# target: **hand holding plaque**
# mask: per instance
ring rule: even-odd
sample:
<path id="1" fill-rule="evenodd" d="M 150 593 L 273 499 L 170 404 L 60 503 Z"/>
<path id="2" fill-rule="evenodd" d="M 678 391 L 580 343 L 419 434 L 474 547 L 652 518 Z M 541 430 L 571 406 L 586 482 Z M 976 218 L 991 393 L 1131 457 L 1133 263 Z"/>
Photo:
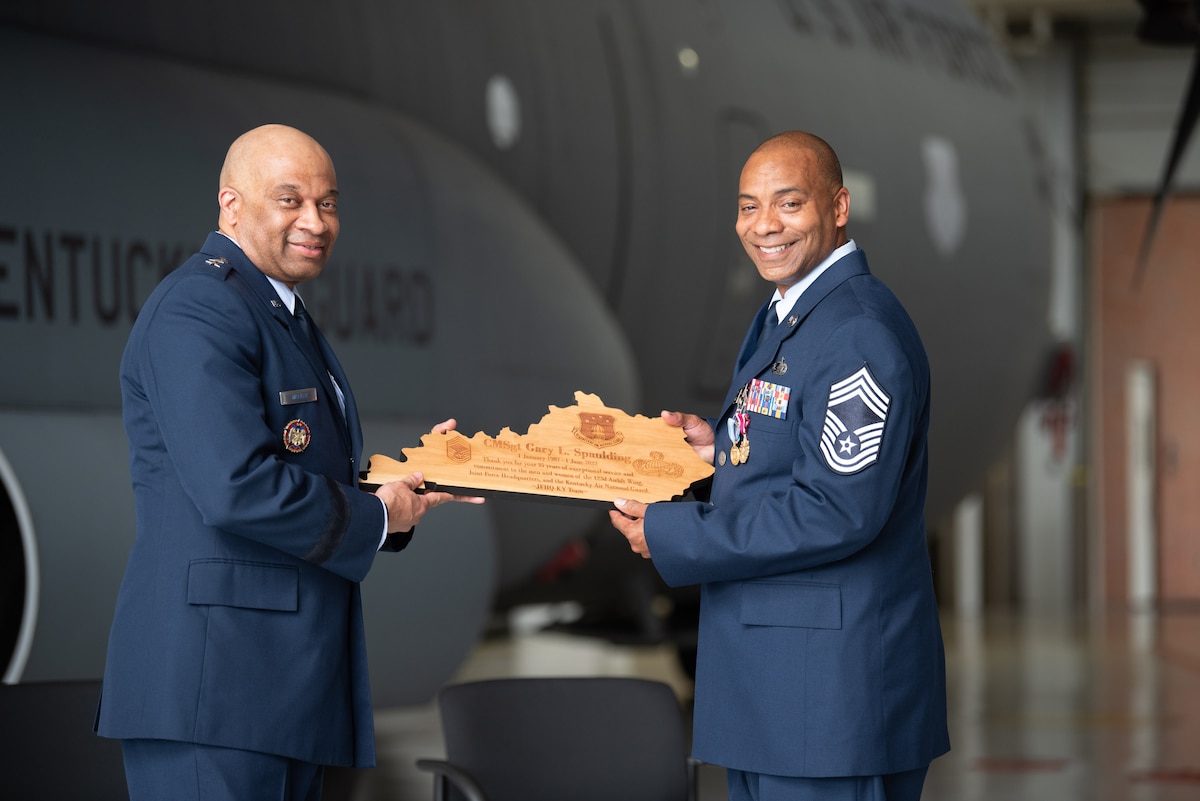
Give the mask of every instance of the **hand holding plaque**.
<path id="1" fill-rule="evenodd" d="M 666 422 L 605 407 L 597 396 L 576 391 L 576 405 L 568 408 L 549 407 L 549 413 L 520 436 L 506 427 L 495 438 L 480 432 L 469 438 L 457 431 L 424 434 L 421 447 L 403 448 L 404 462 L 377 453 L 370 458 L 366 483 L 381 484 L 420 470 L 425 479 L 424 489 L 472 495 L 507 495 L 573 502 L 610 503 L 617 497 L 649 502 L 677 499 L 713 473 L 712 465 L 699 458 L 687 442 L 683 430 Z"/>

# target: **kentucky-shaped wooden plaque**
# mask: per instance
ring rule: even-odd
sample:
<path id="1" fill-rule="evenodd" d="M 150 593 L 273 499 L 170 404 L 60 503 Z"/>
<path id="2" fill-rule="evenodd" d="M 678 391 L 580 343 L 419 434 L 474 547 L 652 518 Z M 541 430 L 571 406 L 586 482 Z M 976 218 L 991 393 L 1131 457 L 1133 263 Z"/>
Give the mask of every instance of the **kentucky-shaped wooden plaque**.
<path id="1" fill-rule="evenodd" d="M 698 456 L 686 442 L 682 428 L 670 426 L 659 417 L 634 416 L 605 406 L 597 395 L 575 392 L 576 405 L 564 408 L 549 406 L 549 413 L 521 435 L 506 427 L 495 437 L 479 432 L 469 438 L 460 432 L 423 434 L 420 447 L 403 448 L 404 462 L 379 454 L 371 456 L 365 482 L 377 486 L 420 470 L 424 478 L 424 489 L 471 495 L 527 496 L 533 499 L 606 503 L 621 498 L 650 502 L 678 499 L 713 473 L 713 467 Z"/>

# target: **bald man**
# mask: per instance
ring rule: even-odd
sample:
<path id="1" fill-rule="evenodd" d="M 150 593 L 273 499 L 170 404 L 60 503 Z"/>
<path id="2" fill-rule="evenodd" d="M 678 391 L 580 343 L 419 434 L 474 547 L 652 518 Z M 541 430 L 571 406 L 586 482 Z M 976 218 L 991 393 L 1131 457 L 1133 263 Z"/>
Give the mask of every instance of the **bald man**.
<path id="1" fill-rule="evenodd" d="M 110 637 L 97 732 L 122 741 L 131 800 L 319 799 L 324 765 L 374 765 L 373 728 L 359 587 L 380 550 L 402 550 L 426 510 L 457 498 L 443 493 L 416 494 L 420 473 L 382 486 L 373 495 L 356 487 L 363 436 L 349 382 L 328 343 L 306 317 L 296 286 L 321 274 L 339 233 L 337 180 L 330 156 L 312 137 L 284 125 L 266 125 L 244 134 L 231 145 L 220 176 L 218 228 L 198 252 L 161 282 L 141 309 L 122 357 L 120 379 L 138 528 L 118 598 Z M 453 429 L 452 419 L 434 429 Z"/>
<path id="2" fill-rule="evenodd" d="M 610 516 L 635 553 L 650 559 L 669 586 L 701 584 L 700 628 L 695 691 L 693 756 L 726 767 L 730 801 L 919 801 L 929 762 L 949 749 L 943 648 L 927 549 L 924 516 L 930 400 L 929 366 L 919 335 L 897 298 L 870 273 L 865 255 L 847 235 L 851 202 L 836 154 L 824 140 L 795 130 L 772 138 L 752 152 L 740 176 L 736 230 L 754 266 L 774 290 L 747 331 L 722 410 L 714 419 L 664 411 L 664 420 L 682 428 L 696 452 L 716 465 L 709 502 L 645 504 L 621 500 Z"/>

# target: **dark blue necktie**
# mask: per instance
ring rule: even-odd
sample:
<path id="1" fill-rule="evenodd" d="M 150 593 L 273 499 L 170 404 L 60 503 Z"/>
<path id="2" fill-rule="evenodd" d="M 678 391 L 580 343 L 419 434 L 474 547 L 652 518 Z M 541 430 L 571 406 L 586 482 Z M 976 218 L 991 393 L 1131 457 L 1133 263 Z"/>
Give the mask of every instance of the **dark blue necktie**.
<path id="1" fill-rule="evenodd" d="M 761 347 L 765 341 L 770 335 L 777 328 L 779 321 L 775 311 L 778 300 L 774 300 L 770 305 L 763 320 L 758 339 L 758 347 Z"/>
<path id="2" fill-rule="evenodd" d="M 345 420 L 346 412 L 342 391 L 329 369 L 316 336 L 315 325 L 306 310 L 300 297 L 296 295 L 293 316 L 303 336 L 305 336 L 314 349 L 331 382 L 336 389 L 339 408 Z"/>
<path id="3" fill-rule="evenodd" d="M 315 328 L 310 316 L 307 312 L 301 298 L 297 295 L 295 299 L 294 318 L 298 325 L 301 332 L 306 338 L 318 355 L 324 361 L 323 356 L 315 332 Z"/>

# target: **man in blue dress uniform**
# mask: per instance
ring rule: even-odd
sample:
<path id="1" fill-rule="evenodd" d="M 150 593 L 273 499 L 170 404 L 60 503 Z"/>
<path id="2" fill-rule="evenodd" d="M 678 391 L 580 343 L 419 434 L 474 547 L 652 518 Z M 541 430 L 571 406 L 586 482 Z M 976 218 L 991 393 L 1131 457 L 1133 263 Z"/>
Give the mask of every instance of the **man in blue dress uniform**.
<path id="1" fill-rule="evenodd" d="M 924 515 L 930 399 L 929 365 L 918 332 L 895 296 L 869 272 L 865 255 L 846 234 L 851 204 L 836 155 L 824 140 L 793 130 L 764 142 L 747 160 L 740 178 L 736 230 L 760 275 L 777 288 L 746 334 L 723 410 L 715 419 L 664 411 L 664 420 L 683 429 L 696 451 L 716 465 L 709 502 L 655 503 L 618 500 L 612 523 L 671 586 L 702 585 L 695 697 L 693 755 L 727 768 L 730 801 L 801 799 L 828 801 L 918 801 L 930 761 L 949 750 L 943 648 L 926 542 Z"/>
<path id="2" fill-rule="evenodd" d="M 138 314 L 122 359 L 120 376 L 138 529 L 119 594 L 110 637 L 97 732 L 122 741 L 131 800 L 180 801 L 319 799 L 324 765 L 374 765 L 373 727 L 359 586 L 380 550 L 403 549 L 426 510 L 455 498 L 443 493 L 416 494 L 420 473 L 383 485 L 373 495 L 356 487 L 363 437 L 350 384 L 328 343 L 310 321 L 294 288 L 321 273 L 339 232 L 337 182 L 331 158 L 317 142 L 295 128 L 268 124 L 234 141 L 220 175 L 218 231 L 209 235 L 202 249 L 160 283 Z M 451 430 L 452 419 L 434 429 Z"/>

